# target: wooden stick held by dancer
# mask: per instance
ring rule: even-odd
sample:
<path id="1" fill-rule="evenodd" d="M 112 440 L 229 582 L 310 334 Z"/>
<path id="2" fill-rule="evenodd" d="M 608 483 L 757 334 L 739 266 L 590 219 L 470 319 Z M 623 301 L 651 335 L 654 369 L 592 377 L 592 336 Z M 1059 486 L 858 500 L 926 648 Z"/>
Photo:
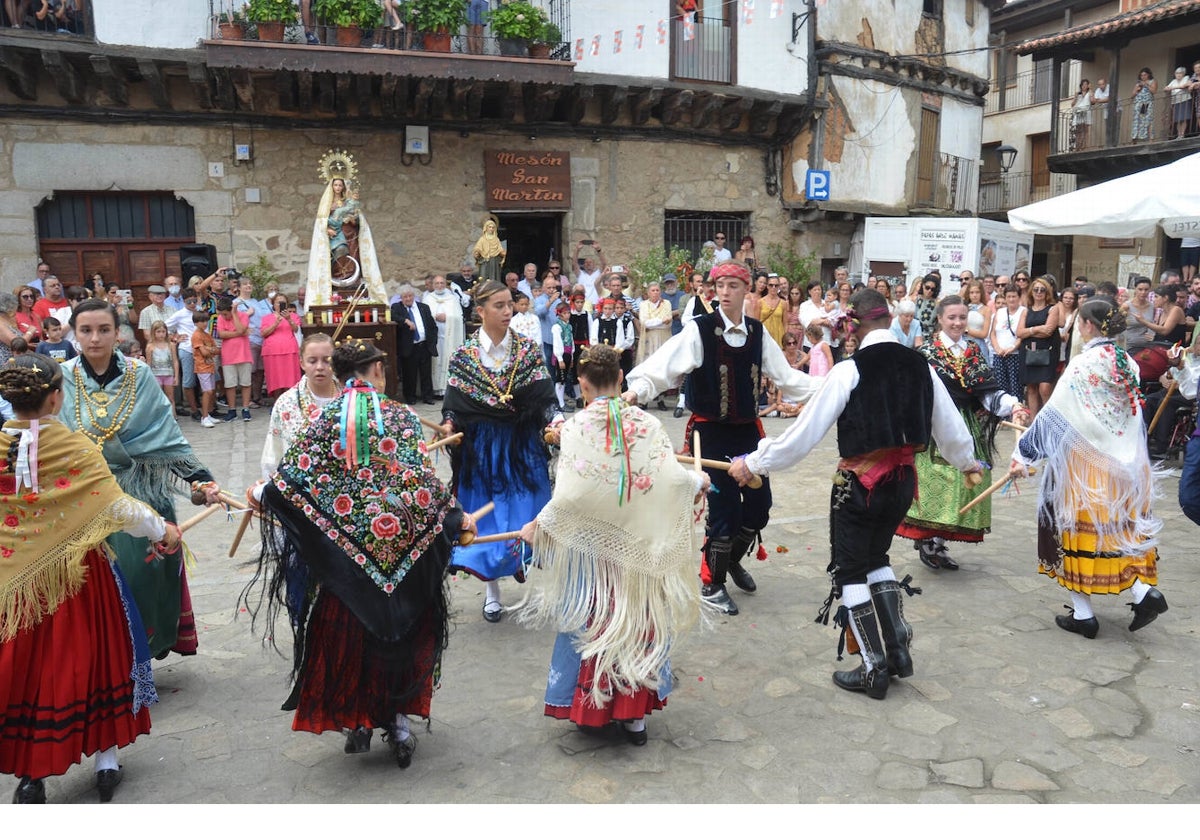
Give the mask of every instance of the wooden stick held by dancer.
<path id="1" fill-rule="evenodd" d="M 202 511 L 189 518 L 179 525 L 180 532 L 184 533 L 199 523 L 213 514 L 224 509 L 221 505 L 214 504 L 207 507 Z"/>
<path id="2" fill-rule="evenodd" d="M 463 433 L 459 432 L 454 434 L 437 440 L 426 445 L 426 453 L 431 452 L 443 447 L 456 444 L 461 441 L 463 437 Z"/>
<path id="3" fill-rule="evenodd" d="M 500 542 L 506 542 L 520 538 L 520 531 L 509 531 L 476 537 L 473 542 L 477 544 Z"/>
<path id="4" fill-rule="evenodd" d="M 1000 421 L 999 425 L 1005 427 L 1010 428 L 1020 433 L 1026 432 L 1029 428 L 1009 421 Z"/>
<path id="5" fill-rule="evenodd" d="M 957 513 L 961 516 L 979 504 L 1000 489 L 1011 480 L 1021 476 L 1021 472 L 1011 471 L 1003 477 L 996 481 L 960 509 Z M 1036 468 L 1030 467 L 1025 470 L 1025 474 L 1032 476 L 1036 473 Z"/>
<path id="6" fill-rule="evenodd" d="M 1151 436 L 1154 430 L 1178 386 L 1178 381 L 1172 378 L 1164 397 L 1154 415 L 1147 430 L 1147 437 Z"/>
<path id="7" fill-rule="evenodd" d="M 699 462 L 703 467 L 707 467 L 727 472 L 731 469 L 731 464 L 727 462 L 701 458 Z M 747 485 L 753 489 L 759 489 L 762 485 L 762 481 L 761 477 L 755 474 Z M 680 454 L 676 454 L 677 461 L 684 464 L 693 464 L 696 460 L 691 456 Z"/>
<path id="8" fill-rule="evenodd" d="M 495 506 L 494 502 L 490 501 L 474 512 L 470 516 L 478 528 L 478 521 L 492 511 Z M 463 531 L 460 535 L 458 540 L 458 544 L 464 546 L 469 545 L 479 540 L 477 536 L 467 531 Z"/>

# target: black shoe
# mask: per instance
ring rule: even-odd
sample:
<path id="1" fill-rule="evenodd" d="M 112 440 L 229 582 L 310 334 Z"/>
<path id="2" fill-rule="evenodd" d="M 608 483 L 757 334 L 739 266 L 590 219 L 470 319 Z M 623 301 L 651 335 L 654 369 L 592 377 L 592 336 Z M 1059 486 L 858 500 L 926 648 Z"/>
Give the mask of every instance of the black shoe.
<path id="1" fill-rule="evenodd" d="M 583 734 L 590 737 L 606 737 L 610 730 L 608 726 L 597 727 L 580 724 L 576 724 L 578 731 Z"/>
<path id="2" fill-rule="evenodd" d="M 667 407 L 663 399 L 657 399 L 656 405 L 657 409 L 661 411 L 666 411 Z"/>
<path id="3" fill-rule="evenodd" d="M 912 626 L 905 620 L 901 592 L 906 591 L 910 594 L 920 594 L 921 589 L 908 586 L 912 576 L 906 576 L 903 581 L 890 580 L 870 585 L 870 591 L 886 653 L 887 664 L 890 675 L 899 678 L 911 677 L 914 671 L 910 647 L 913 636 Z"/>
<path id="4" fill-rule="evenodd" d="M 561 412 L 566 413 L 572 413 L 576 410 L 572 402 L 566 402 L 559 407 Z"/>
<path id="5" fill-rule="evenodd" d="M 373 733 L 371 730 L 361 726 L 346 733 L 346 742 L 344 746 L 344 752 L 347 754 L 360 754 L 369 752 Z"/>
<path id="6" fill-rule="evenodd" d="M 490 623 L 499 623 L 502 618 L 502 607 L 499 601 L 490 601 L 485 599 L 485 603 L 482 610 L 484 619 Z M 489 611 L 488 607 L 494 605 L 494 609 Z"/>
<path id="7" fill-rule="evenodd" d="M 645 746 L 648 740 L 647 730 L 644 728 L 639 731 L 632 731 L 623 725 L 622 728 L 627 739 L 632 746 Z"/>
<path id="8" fill-rule="evenodd" d="M 701 592 L 702 598 L 725 614 L 732 616 L 738 615 L 739 610 L 736 604 L 731 598 L 724 585 L 703 585 Z"/>
<path id="9" fill-rule="evenodd" d="M 176 407 L 176 415 L 181 417 L 186 416 L 190 416 L 191 412 L 185 408 L 180 408 Z"/>
<path id="10" fill-rule="evenodd" d="M 115 790 L 122 780 L 123 776 L 123 769 L 119 767 L 117 770 L 103 770 L 96 773 L 96 780 L 100 803 L 106 803 L 111 801 Z"/>
<path id="11" fill-rule="evenodd" d="M 934 570 L 938 570 L 942 567 L 941 562 L 941 558 L 936 551 L 936 547 L 930 545 L 931 541 L 927 540 L 918 540 L 916 543 L 919 553 L 920 561 L 929 568 Z M 928 550 L 932 547 L 934 550 Z"/>
<path id="12" fill-rule="evenodd" d="M 732 562 L 727 573 L 736 586 L 743 591 L 750 593 L 755 592 L 757 588 L 754 580 L 750 573 L 744 568 L 740 562 Z"/>
<path id="13" fill-rule="evenodd" d="M 684 410 L 682 407 L 676 407 L 673 412 L 673 418 L 679 418 L 683 416 Z"/>
<path id="14" fill-rule="evenodd" d="M 835 684 L 844 689 L 850 691 L 862 692 L 875 699 L 886 699 L 889 681 L 889 676 L 886 670 L 874 669 L 867 673 L 865 666 L 860 664 L 857 668 L 849 671 L 839 671 L 833 673 L 832 678 Z"/>
<path id="15" fill-rule="evenodd" d="M 46 797 L 43 779 L 33 779 L 26 777 L 21 779 L 17 787 L 12 800 L 14 804 L 46 804 Z"/>
<path id="16" fill-rule="evenodd" d="M 1083 620 L 1078 619 L 1071 615 L 1059 615 L 1055 616 L 1055 622 L 1057 626 L 1069 632 L 1081 635 L 1088 639 L 1093 639 L 1097 636 L 1099 625 L 1098 620 L 1094 617 Z"/>
<path id="17" fill-rule="evenodd" d="M 1164 596 L 1157 589 L 1152 587 L 1140 603 L 1131 604 L 1131 608 L 1134 614 L 1134 618 L 1129 627 L 1129 631 L 1135 631 L 1154 621 L 1160 614 L 1168 611 L 1168 606 Z"/>
<path id="18" fill-rule="evenodd" d="M 399 768 L 404 769 L 410 767 L 417 744 L 415 736 L 410 733 L 402 740 L 398 739 L 395 732 L 389 731 L 384 734 L 384 739 L 388 742 L 389 746 Z"/>
<path id="19" fill-rule="evenodd" d="M 936 552 L 941 569 L 951 571 L 959 570 L 959 564 L 951 558 L 944 544 L 939 544 Z"/>
<path id="20" fill-rule="evenodd" d="M 424 398 L 424 404 L 433 405 L 438 401 L 430 397 Z"/>

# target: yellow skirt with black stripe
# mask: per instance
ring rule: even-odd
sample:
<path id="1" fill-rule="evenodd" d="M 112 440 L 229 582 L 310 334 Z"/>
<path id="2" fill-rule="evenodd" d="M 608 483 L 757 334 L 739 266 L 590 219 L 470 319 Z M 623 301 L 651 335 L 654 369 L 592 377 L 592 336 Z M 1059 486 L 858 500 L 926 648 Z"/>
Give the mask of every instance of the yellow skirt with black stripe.
<path id="1" fill-rule="evenodd" d="M 1098 546 L 1096 530 L 1091 519 L 1085 512 L 1076 521 L 1074 529 L 1068 532 L 1057 532 L 1050 526 L 1039 524 L 1038 535 L 1039 572 L 1057 580 L 1060 585 L 1071 591 L 1089 594 L 1118 594 L 1131 586 L 1136 578 L 1149 585 L 1157 585 L 1157 549 L 1152 548 L 1134 557 L 1112 550 L 1117 541 L 1108 537 Z"/>

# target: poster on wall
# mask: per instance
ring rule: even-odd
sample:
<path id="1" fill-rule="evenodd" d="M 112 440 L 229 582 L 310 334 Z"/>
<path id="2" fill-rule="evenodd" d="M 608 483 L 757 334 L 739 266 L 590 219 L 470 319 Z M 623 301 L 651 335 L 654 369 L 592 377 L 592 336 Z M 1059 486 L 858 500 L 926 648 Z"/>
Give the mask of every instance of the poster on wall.
<path id="1" fill-rule="evenodd" d="M 1024 251 L 1023 260 L 1025 269 L 1028 270 L 1028 248 L 1013 241 L 985 238 L 981 240 L 979 263 L 977 276 L 992 275 L 1011 275 L 1017 270 L 1018 258 L 1018 250 Z"/>
<path id="2" fill-rule="evenodd" d="M 974 270 L 974 266 L 965 266 L 966 231 L 960 230 L 951 230 L 934 227 L 923 227 L 919 231 L 920 255 L 918 269 L 921 276 L 937 269 L 945 282 L 952 276 L 957 277 L 964 267 Z"/>
<path id="3" fill-rule="evenodd" d="M 1132 289 L 1134 285 L 1134 277 L 1143 276 L 1152 278 L 1156 276 L 1157 257 L 1144 255 L 1123 254 L 1118 256 L 1118 285 L 1127 288 Z"/>

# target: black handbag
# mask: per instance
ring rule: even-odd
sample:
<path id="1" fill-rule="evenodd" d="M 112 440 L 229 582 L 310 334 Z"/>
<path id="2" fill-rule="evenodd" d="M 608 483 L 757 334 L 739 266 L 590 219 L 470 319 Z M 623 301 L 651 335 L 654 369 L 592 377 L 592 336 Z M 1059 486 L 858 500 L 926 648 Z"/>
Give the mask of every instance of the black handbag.
<path id="1" fill-rule="evenodd" d="M 1043 349 L 1032 348 L 1025 350 L 1025 363 L 1027 367 L 1039 367 L 1051 365 L 1050 350 L 1047 348 Z"/>

